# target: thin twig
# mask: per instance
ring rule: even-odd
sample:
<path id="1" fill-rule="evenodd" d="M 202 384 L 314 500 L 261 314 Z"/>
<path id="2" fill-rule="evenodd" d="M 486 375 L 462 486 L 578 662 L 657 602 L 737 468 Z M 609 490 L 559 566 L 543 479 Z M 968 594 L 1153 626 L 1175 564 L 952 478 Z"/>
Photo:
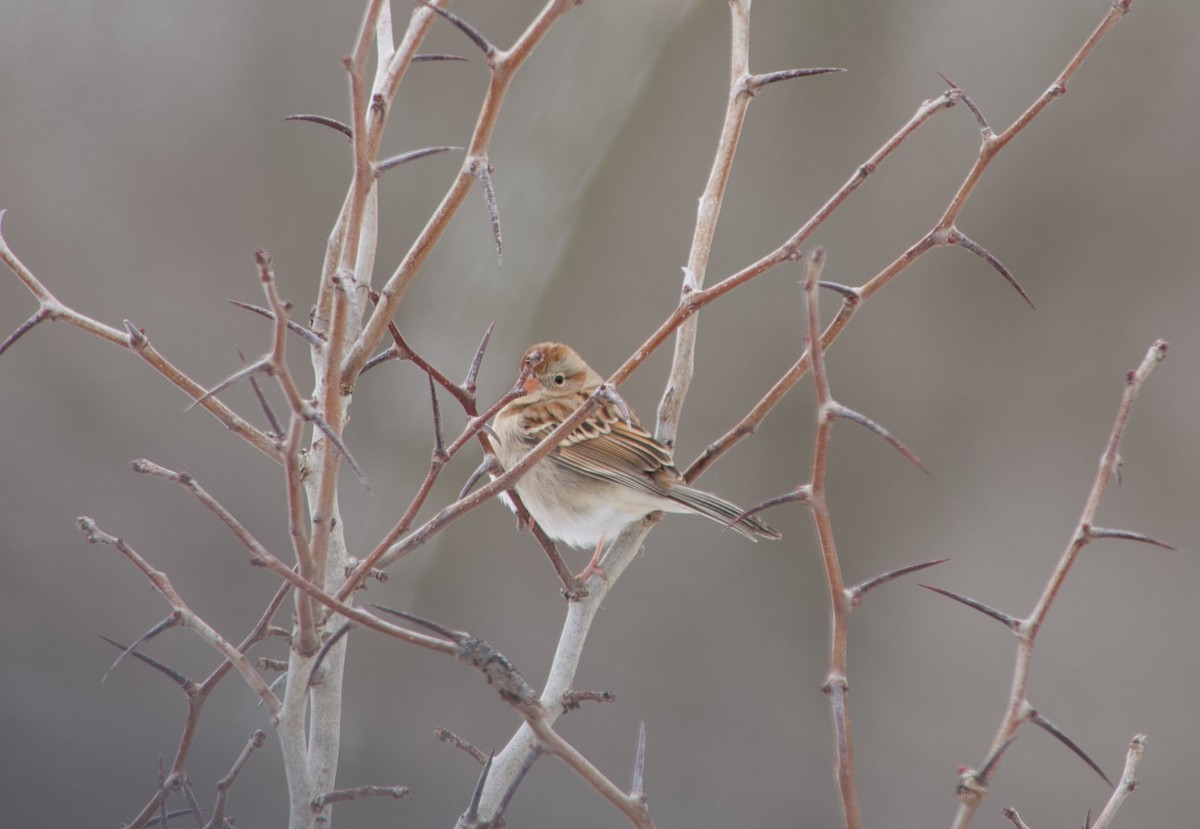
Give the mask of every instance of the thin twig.
<path id="1" fill-rule="evenodd" d="M 39 310 L 9 340 L 13 340 L 37 323 L 30 321 L 42 318 L 53 321 L 63 321 L 100 339 L 133 352 L 192 400 L 203 393 L 203 387 L 164 357 L 153 347 L 144 331 L 130 327 L 123 331 L 108 326 L 61 303 L 24 264 L 14 253 L 0 229 L 0 259 L 25 285 L 39 303 Z M 257 429 L 218 400 L 208 399 L 202 407 L 211 413 L 229 430 L 272 459 L 280 462 L 282 458 L 272 439 Z M 6 211 L 0 210 L 0 223 Z"/>
<path id="2" fill-rule="evenodd" d="M 684 273 L 681 301 L 700 290 L 703 285 L 721 208 L 749 105 L 756 93 L 769 83 L 790 78 L 839 71 L 831 69 L 791 70 L 763 75 L 753 75 L 749 68 L 750 0 L 731 0 L 731 34 L 729 94 L 722 128 L 707 181 L 699 200 L 693 236 Z M 688 319 L 680 320 L 670 374 L 657 413 L 656 438 L 666 446 L 674 446 L 679 422 L 693 371 L 698 319 L 690 314 Z"/>
<path id="3" fill-rule="evenodd" d="M 624 792 L 551 727 L 542 711 L 540 716 L 526 716 L 526 722 L 536 736 L 543 751 L 557 757 L 623 813 L 632 825 L 638 829 L 654 829 L 655 825 L 650 816 L 644 791 L 628 794 Z"/>
<path id="4" fill-rule="evenodd" d="M 183 775 L 185 770 L 204 704 L 208 696 L 233 668 L 233 663 L 222 658 L 219 664 L 205 680 L 197 685 L 179 675 L 182 687 L 187 695 L 188 706 L 186 718 L 172 765 L 171 774 Z M 271 621 L 291 589 L 285 581 L 276 592 L 257 622 L 238 646 L 238 651 L 243 653 L 272 632 Z M 152 825 L 157 807 L 157 794 L 143 808 L 128 824 L 131 829 Z M 134 652 L 133 656 L 155 667 L 160 667 L 140 653 Z M 170 670 L 162 666 L 166 671 L 171 676 Z"/>
<path id="5" fill-rule="evenodd" d="M 153 567 L 122 539 L 103 532 L 93 519 L 85 516 L 76 521 L 90 543 L 101 543 L 114 547 L 142 571 L 178 614 L 181 624 L 193 630 L 203 639 L 230 661 L 273 713 L 278 712 L 279 702 L 265 681 L 246 657 L 223 638 L 200 617 L 192 611 L 175 589 L 166 575 Z"/>
<path id="6" fill-rule="evenodd" d="M 188 473 L 173 471 L 147 461 L 136 461 L 134 465 L 135 470 L 179 483 L 194 495 L 228 527 L 250 552 L 252 562 L 267 569 L 320 604 L 366 627 L 416 645 L 444 653 L 453 652 L 444 641 L 402 629 L 381 620 L 328 594 L 287 565 L 264 546 L 222 505 L 214 498 Z"/>
<path id="7" fill-rule="evenodd" d="M 1109 800 L 1092 825 L 1092 829 L 1107 829 L 1115 815 L 1124 802 L 1137 786 L 1136 769 L 1145 751 L 1148 737 L 1144 734 L 1138 734 L 1132 740 L 1129 747 L 1122 775 Z"/>
<path id="8" fill-rule="evenodd" d="M 1017 653 L 1008 705 L 992 743 L 992 751 L 1014 738 L 1021 724 L 1030 719 L 1031 708 L 1027 695 L 1033 653 L 1038 633 L 1080 552 L 1093 538 L 1091 532 L 1100 501 L 1120 462 L 1119 448 L 1137 396 L 1152 371 L 1167 355 L 1167 342 L 1158 339 L 1150 348 L 1137 368 L 1127 374 L 1124 392 L 1090 492 L 1072 535 L 1033 609 L 1028 616 L 1013 623 L 1018 642 Z M 987 777 L 983 777 L 970 797 L 961 797 L 953 826 L 957 829 L 966 829 L 986 794 Z M 962 597 L 950 596 L 962 601 Z"/>
<path id="9" fill-rule="evenodd" d="M 932 229 L 858 289 L 859 303 L 847 307 L 831 322 L 822 335 L 822 344 L 827 347 L 839 336 L 860 302 L 870 298 L 928 252 L 940 246 L 961 244 L 969 239 L 954 225 L 993 158 L 1056 98 L 1064 93 L 1068 81 L 1104 35 L 1128 11 L 1129 3 L 1118 0 L 1101 23 L 1072 58 L 1053 84 L 999 136 L 985 130 L 977 158 L 942 215 Z M 709 288 L 692 294 L 689 301 L 699 304 L 709 292 L 726 291 L 789 259 L 845 200 L 910 136 L 937 112 L 968 100 L 962 90 L 952 86 L 951 90 L 922 104 L 912 118 L 861 166 L 835 194 L 786 241 L 761 259 Z M 685 471 L 685 479 L 691 483 L 722 455 L 756 429 L 767 415 L 810 368 L 810 357 L 806 352 L 743 418 L 703 452 Z M 998 260 L 988 254 L 985 258 L 1009 280 L 1027 302 L 1029 298 Z M 967 105 L 982 119 L 978 109 L 972 102 Z"/>
<path id="10" fill-rule="evenodd" d="M 397 546 L 398 540 L 408 531 L 432 489 L 434 483 L 445 465 L 445 461 L 434 457 L 419 489 L 403 515 L 376 546 L 374 550 L 355 567 L 338 593 L 339 599 L 345 600 L 356 590 L 369 571 L 380 565 L 386 565 L 420 546 L 430 537 L 460 515 L 478 506 L 507 487 L 499 487 L 496 481 L 513 482 L 569 433 L 560 426 L 529 454 L 538 453 L 532 462 L 528 456 L 512 470 L 507 471 L 476 492 L 462 495 L 421 528 L 404 544 Z M 533 364 L 528 362 L 523 367 L 512 389 L 489 407 L 483 414 L 472 418 L 458 438 L 445 450 L 446 460 L 453 457 L 463 446 L 483 430 L 487 422 L 502 408 L 525 393 L 521 385 L 533 370 Z M 580 416 L 572 428 L 584 419 Z"/>
<path id="11" fill-rule="evenodd" d="M 1010 806 L 1006 806 L 1002 808 L 1002 815 L 1011 822 L 1016 829 L 1031 829 L 1021 818 L 1016 809 Z"/>
<path id="12" fill-rule="evenodd" d="M 614 703 L 616 700 L 616 695 L 610 691 L 568 691 L 563 696 L 563 702 L 565 707 L 569 710 L 576 710 L 580 707 L 581 703 L 586 701 L 604 703 Z"/>
<path id="13" fill-rule="evenodd" d="M 433 731 L 436 738 L 449 744 L 463 751 L 481 764 L 487 763 L 490 755 L 488 755 L 469 742 L 459 737 L 455 734 L 444 728 L 437 728 Z"/>
<path id="14" fill-rule="evenodd" d="M 327 806 L 340 801 L 347 801 L 360 799 L 364 797 L 388 797 L 394 799 L 402 799 L 410 794 L 411 790 L 405 786 L 389 786 L 365 785 L 346 789 L 337 790 L 320 795 L 312 801 L 312 809 L 314 813 L 320 813 Z"/>
<path id="15" fill-rule="evenodd" d="M 806 309 L 808 351 L 811 355 L 817 426 L 814 442 L 811 479 L 808 503 L 817 531 L 830 599 L 830 625 L 832 634 L 828 673 L 822 688 L 830 697 L 835 735 L 837 780 L 846 829 L 862 829 L 862 819 L 857 797 L 850 715 L 846 694 L 848 686 L 847 661 L 849 616 L 853 606 L 850 595 L 846 589 L 835 542 L 831 515 L 828 508 L 826 487 L 829 450 L 833 424 L 841 409 L 833 399 L 825 366 L 821 332 L 818 285 L 824 260 L 823 249 L 817 248 L 808 257 L 803 289 Z"/>
<path id="16" fill-rule="evenodd" d="M 262 730 L 256 730 L 251 735 L 227 773 L 217 784 L 217 796 L 212 817 L 204 829 L 218 829 L 227 825 L 225 814 L 229 796 L 236 779 L 254 751 L 265 745 L 266 735 Z"/>
<path id="17" fill-rule="evenodd" d="M 569 0 L 550 0 L 509 49 L 496 51 L 489 58 L 490 81 L 460 171 L 414 243 L 380 291 L 383 300 L 374 311 L 342 363 L 342 384 L 352 386 L 366 360 L 375 352 L 408 289 L 465 199 L 476 176 L 475 167 L 484 160 L 507 92 L 516 73 L 551 29 L 575 4 Z M 441 13 L 440 4 L 427 3 L 414 12 L 410 33 L 390 62 L 378 93 L 388 103 L 394 98 L 396 86 L 415 53 L 415 44 L 428 30 L 436 13 Z M 378 146 L 378 137 L 373 134 L 368 144 L 373 147 Z M 356 237 L 351 236 L 345 244 L 351 244 Z M 381 133 L 382 125 L 372 128 Z"/>

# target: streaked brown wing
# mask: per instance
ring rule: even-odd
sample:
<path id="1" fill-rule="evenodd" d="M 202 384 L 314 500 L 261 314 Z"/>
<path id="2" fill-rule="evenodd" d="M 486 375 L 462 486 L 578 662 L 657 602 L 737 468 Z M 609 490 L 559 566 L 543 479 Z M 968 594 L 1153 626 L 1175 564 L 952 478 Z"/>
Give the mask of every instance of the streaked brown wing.
<path id="1" fill-rule="evenodd" d="M 549 456 L 552 461 L 576 472 L 597 479 L 615 482 L 654 495 L 663 495 L 664 478 L 669 480 L 677 477 L 669 451 L 636 423 L 628 424 L 621 420 L 615 409 L 610 408 L 595 417 L 589 419 Z"/>
<path id="2" fill-rule="evenodd" d="M 588 419 L 561 445 L 565 448 L 579 448 L 602 458 L 607 457 L 611 459 L 611 464 L 635 468 L 642 473 L 652 473 L 664 467 L 672 467 L 672 458 L 669 452 L 637 423 L 627 424 L 613 411 L 607 411 L 602 414 Z"/>
<path id="3" fill-rule="evenodd" d="M 630 424 L 625 424 L 615 406 L 606 406 L 587 418 L 548 456 L 548 460 L 577 473 L 600 480 L 614 481 L 641 491 L 661 496 L 662 490 L 653 477 L 664 474 L 669 478 L 677 477 L 670 452 L 642 428 L 634 415 Z M 565 400 L 546 400 L 540 417 L 534 415 L 536 406 L 522 414 L 521 432 L 525 441 L 532 445 L 543 439 L 563 420 L 569 416 L 588 398 L 581 394 Z"/>

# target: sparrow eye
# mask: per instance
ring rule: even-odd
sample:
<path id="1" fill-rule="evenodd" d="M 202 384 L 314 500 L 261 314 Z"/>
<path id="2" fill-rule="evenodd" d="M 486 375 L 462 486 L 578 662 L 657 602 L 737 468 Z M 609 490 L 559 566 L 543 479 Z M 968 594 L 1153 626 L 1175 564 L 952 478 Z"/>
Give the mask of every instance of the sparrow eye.
<path id="1" fill-rule="evenodd" d="M 562 386 L 565 382 L 565 377 L 562 373 L 554 375 L 553 380 L 554 384 L 558 386 Z"/>

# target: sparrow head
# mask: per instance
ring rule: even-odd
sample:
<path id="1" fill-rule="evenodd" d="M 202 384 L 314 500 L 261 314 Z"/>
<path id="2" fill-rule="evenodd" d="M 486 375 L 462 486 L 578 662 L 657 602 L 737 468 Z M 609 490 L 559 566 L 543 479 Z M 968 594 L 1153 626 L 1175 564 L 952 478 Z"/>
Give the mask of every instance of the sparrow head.
<path id="1" fill-rule="evenodd" d="M 591 391 L 603 382 L 603 378 L 586 364 L 572 348 L 560 343 L 546 342 L 533 345 L 526 351 L 521 364 L 523 368 L 527 361 L 539 355 L 530 375 L 523 383 L 523 387 L 528 394 L 544 391 L 554 394 L 571 394 L 582 390 Z"/>

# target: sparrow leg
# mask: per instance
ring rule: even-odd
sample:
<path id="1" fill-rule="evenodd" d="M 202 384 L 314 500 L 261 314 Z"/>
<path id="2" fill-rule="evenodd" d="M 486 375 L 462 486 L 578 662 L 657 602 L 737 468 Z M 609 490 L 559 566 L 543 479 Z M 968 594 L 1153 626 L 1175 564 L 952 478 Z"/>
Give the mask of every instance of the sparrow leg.
<path id="1" fill-rule="evenodd" d="M 603 534 L 598 541 L 593 555 L 587 566 L 575 578 L 577 582 L 584 582 L 593 575 L 598 574 L 607 582 L 608 578 L 607 573 L 599 564 L 603 551 L 605 538 Z"/>

